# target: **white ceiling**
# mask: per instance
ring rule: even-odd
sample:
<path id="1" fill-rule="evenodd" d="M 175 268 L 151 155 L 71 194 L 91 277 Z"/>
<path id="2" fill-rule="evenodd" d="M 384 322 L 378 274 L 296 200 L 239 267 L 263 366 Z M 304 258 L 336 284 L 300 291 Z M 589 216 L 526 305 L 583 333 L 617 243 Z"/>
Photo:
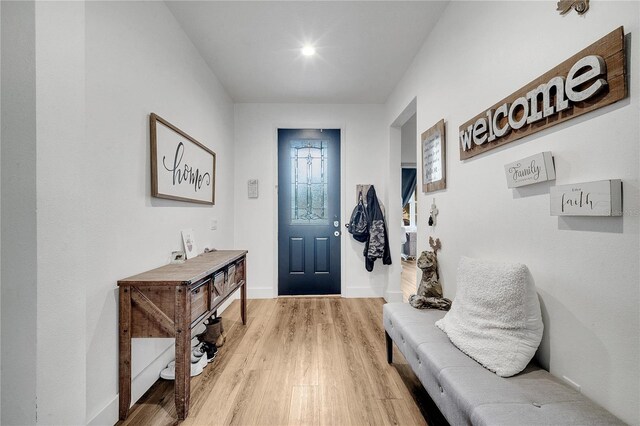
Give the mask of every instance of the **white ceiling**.
<path id="1" fill-rule="evenodd" d="M 384 103 L 408 67 L 445 7 L 447 2 L 433 1 L 167 1 L 168 7 L 235 102 L 330 103 Z M 302 57 L 300 49 L 306 43 L 314 44 L 318 53 L 312 57 Z"/>

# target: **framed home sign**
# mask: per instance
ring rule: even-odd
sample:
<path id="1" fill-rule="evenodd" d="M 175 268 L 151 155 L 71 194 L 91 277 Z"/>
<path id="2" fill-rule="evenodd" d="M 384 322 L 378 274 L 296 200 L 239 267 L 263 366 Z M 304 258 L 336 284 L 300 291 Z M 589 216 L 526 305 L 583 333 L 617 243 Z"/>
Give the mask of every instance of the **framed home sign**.
<path id="1" fill-rule="evenodd" d="M 216 154 L 211 150 L 170 123 L 151 112 L 150 116 L 152 193 L 154 197 L 177 200 L 213 205 L 215 200 L 215 172 Z"/>
<path id="2" fill-rule="evenodd" d="M 445 156 L 446 152 L 446 146 L 445 123 L 443 118 L 434 126 L 422 133 L 421 137 L 422 143 L 422 186 L 423 192 L 427 193 L 446 188 L 446 172 L 445 168 L 446 160 Z"/>

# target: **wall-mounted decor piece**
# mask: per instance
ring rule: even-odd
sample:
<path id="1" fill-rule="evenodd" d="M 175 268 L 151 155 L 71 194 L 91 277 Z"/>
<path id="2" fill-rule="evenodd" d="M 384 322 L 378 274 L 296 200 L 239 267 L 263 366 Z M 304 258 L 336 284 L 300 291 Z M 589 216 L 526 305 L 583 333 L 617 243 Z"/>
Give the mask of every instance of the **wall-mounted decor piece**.
<path id="1" fill-rule="evenodd" d="M 562 16 L 572 9 L 576 11 L 580 15 L 586 13 L 589 8 L 589 0 L 562 0 L 557 3 L 557 12 L 558 10 Z"/>
<path id="2" fill-rule="evenodd" d="M 431 128 L 422 133 L 421 137 L 422 143 L 422 190 L 426 193 L 446 188 L 446 144 L 445 123 L 443 118 Z"/>
<path id="3" fill-rule="evenodd" d="M 357 204 L 362 196 L 363 200 L 363 201 L 366 205 L 366 196 L 370 187 L 373 185 L 369 184 L 357 184 L 356 187 L 356 195 L 355 200 L 356 204 Z"/>
<path id="4" fill-rule="evenodd" d="M 194 258 L 198 255 L 198 251 L 195 240 L 194 235 L 193 229 L 186 229 L 181 231 L 182 238 L 184 246 L 186 257 L 188 259 Z"/>
<path id="5" fill-rule="evenodd" d="M 215 198 L 215 168 L 216 154 L 211 150 L 162 118 L 153 113 L 150 116 L 152 192 L 154 197 L 206 204 L 214 204 Z"/>
<path id="6" fill-rule="evenodd" d="M 435 203 L 435 198 L 434 198 L 430 208 L 428 221 L 428 225 L 431 226 L 435 226 L 436 222 L 436 218 L 439 212 Z"/>
<path id="7" fill-rule="evenodd" d="M 617 179 L 557 186 L 551 187 L 550 196 L 550 210 L 552 216 L 622 216 L 622 181 Z"/>
<path id="8" fill-rule="evenodd" d="M 555 180 L 555 171 L 552 154 L 551 152 L 543 152 L 506 165 L 504 166 L 508 188 L 514 188 L 546 181 Z"/>
<path id="9" fill-rule="evenodd" d="M 615 30 L 543 75 L 460 126 L 459 131 L 459 142 L 460 160 L 464 160 L 589 112 L 616 102 L 626 97 L 628 92 L 626 77 L 626 64 L 623 26 Z"/>

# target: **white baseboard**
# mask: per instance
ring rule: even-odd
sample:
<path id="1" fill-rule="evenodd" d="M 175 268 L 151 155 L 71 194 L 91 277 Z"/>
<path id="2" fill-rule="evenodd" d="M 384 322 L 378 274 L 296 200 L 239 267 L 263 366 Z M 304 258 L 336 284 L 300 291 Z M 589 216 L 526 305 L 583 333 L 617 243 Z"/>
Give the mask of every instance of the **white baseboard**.
<path id="1" fill-rule="evenodd" d="M 87 422 L 87 426 L 111 426 L 117 423 L 119 415 L 118 404 L 118 394 L 114 399 L 93 418 Z"/>
<path id="2" fill-rule="evenodd" d="M 247 299 L 270 299 L 275 298 L 274 289 L 269 287 L 258 288 L 254 288 L 248 287 L 247 290 Z"/>
<path id="3" fill-rule="evenodd" d="M 349 288 L 343 289 L 343 293 L 342 296 L 346 298 L 376 298 L 383 297 L 383 291 L 381 288 L 363 287 L 353 287 Z"/>
<path id="4" fill-rule="evenodd" d="M 233 295 L 226 300 L 217 310 L 217 314 L 219 317 L 234 300 L 239 299 L 239 292 L 235 292 L 237 293 Z"/>
<path id="5" fill-rule="evenodd" d="M 172 344 L 165 350 L 136 376 L 132 379 L 131 388 L 131 404 L 135 403 L 159 378 L 159 374 L 174 357 L 174 345 Z M 113 400 L 90 420 L 86 423 L 91 426 L 113 425 L 118 421 L 119 413 L 119 396 L 117 393 Z"/>
<path id="6" fill-rule="evenodd" d="M 386 291 L 384 297 L 385 301 L 389 303 L 399 303 L 403 302 L 403 295 L 402 291 L 396 291 Z"/>

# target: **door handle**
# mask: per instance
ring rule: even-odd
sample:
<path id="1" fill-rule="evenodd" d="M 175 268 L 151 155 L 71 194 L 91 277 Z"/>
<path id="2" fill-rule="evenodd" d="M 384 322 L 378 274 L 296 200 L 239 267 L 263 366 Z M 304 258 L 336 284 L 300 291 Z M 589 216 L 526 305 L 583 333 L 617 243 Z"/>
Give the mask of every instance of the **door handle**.
<path id="1" fill-rule="evenodd" d="M 334 235 L 335 237 L 339 237 L 340 235 L 340 231 L 336 231 L 338 230 L 334 231 Z"/>
<path id="2" fill-rule="evenodd" d="M 336 220 L 333 222 L 333 226 L 336 228 L 339 228 L 340 224 L 338 220 Z"/>

